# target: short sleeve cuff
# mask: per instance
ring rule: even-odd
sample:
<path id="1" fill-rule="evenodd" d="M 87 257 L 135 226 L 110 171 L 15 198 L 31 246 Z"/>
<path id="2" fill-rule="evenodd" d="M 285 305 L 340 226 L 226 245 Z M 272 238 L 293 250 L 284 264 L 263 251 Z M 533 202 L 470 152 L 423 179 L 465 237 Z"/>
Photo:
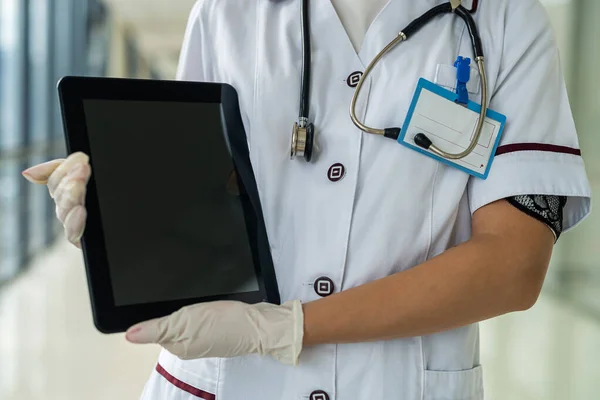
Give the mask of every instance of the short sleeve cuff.
<path id="1" fill-rule="evenodd" d="M 495 159 L 487 179 L 471 178 L 469 185 L 469 205 L 472 213 L 484 206 L 493 202 L 513 196 L 529 194 L 567 196 L 567 201 L 563 214 L 563 233 L 573 228 L 591 212 L 591 191 L 583 160 L 580 156 L 569 154 L 532 151 L 524 151 L 499 155 Z"/>

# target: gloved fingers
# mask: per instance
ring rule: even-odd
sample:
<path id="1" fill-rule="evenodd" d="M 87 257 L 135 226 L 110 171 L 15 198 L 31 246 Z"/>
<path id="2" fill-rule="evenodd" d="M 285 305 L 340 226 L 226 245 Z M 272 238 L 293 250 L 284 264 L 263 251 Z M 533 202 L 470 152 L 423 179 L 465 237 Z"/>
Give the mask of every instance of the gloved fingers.
<path id="1" fill-rule="evenodd" d="M 47 185 L 51 197 L 55 199 L 57 217 L 64 227 L 67 239 L 74 245 L 80 248 L 80 239 L 84 231 L 87 214 L 85 207 L 85 197 L 87 184 L 91 175 L 91 169 L 88 156 L 81 152 L 71 154 L 67 159 L 57 159 L 31 167 L 21 173 L 30 182 Z"/>
<path id="2" fill-rule="evenodd" d="M 60 221 L 64 223 L 65 217 L 74 207 L 79 205 L 84 206 L 87 183 L 90 177 L 91 173 L 89 165 L 83 164 L 79 164 L 69 172 L 60 182 L 54 192 L 54 197 L 57 208 L 57 216 Z"/>
<path id="3" fill-rule="evenodd" d="M 153 343 L 158 344 L 181 359 L 194 359 L 208 357 L 228 357 L 255 352 L 256 341 L 249 332 L 245 315 L 247 305 L 237 302 L 220 301 L 220 302 L 203 303 L 185 307 L 169 316 L 140 323 L 130 328 L 126 335 L 127 340 L 133 343 L 144 344 Z"/>
<path id="4" fill-rule="evenodd" d="M 79 176 L 85 172 L 89 172 L 91 175 L 91 169 L 85 169 L 85 165 L 89 165 L 89 157 L 85 154 L 81 152 L 77 152 L 72 154 L 52 172 L 48 179 L 48 188 L 52 197 L 55 198 L 55 193 L 61 181 L 71 173 L 70 177 Z M 80 167 L 79 164 L 83 165 L 84 171 L 78 171 Z M 89 177 L 85 178 L 89 180 Z"/>
<path id="5" fill-rule="evenodd" d="M 57 159 L 36 165 L 29 168 L 22 172 L 22 175 L 29 181 L 33 183 L 46 185 L 51 174 L 66 160 L 62 159 Z"/>
<path id="6" fill-rule="evenodd" d="M 71 209 L 69 213 L 66 216 L 63 224 L 66 238 L 69 242 L 77 247 L 81 248 L 80 241 L 82 236 L 85 229 L 86 222 L 87 216 L 87 212 L 84 206 L 78 205 Z"/>
<path id="7" fill-rule="evenodd" d="M 158 340 L 158 333 L 157 335 L 158 327 L 158 321 L 168 318 L 167 316 L 162 318 L 154 319 L 142 322 L 135 325 L 129 328 L 126 332 L 125 336 L 127 340 L 133 343 L 139 344 L 143 344 L 156 343 Z"/>
<path id="8" fill-rule="evenodd" d="M 228 354 L 218 353 L 214 353 L 214 347 L 212 343 L 204 343 L 204 346 L 200 347 L 197 342 L 196 344 L 189 339 L 176 342 L 172 341 L 161 344 L 162 347 L 172 354 L 183 360 L 190 360 L 204 358 L 215 357 L 211 354 L 220 354 L 216 357 L 228 357 Z"/>
<path id="9" fill-rule="evenodd" d="M 188 360 L 202 358 L 200 354 L 192 358 L 189 348 L 190 343 L 186 340 L 187 341 L 173 342 L 168 342 L 160 345 L 167 351 L 182 360 Z"/>
<path id="10" fill-rule="evenodd" d="M 182 359 L 194 359 L 208 357 L 232 357 L 250 354 L 270 355 L 283 363 L 295 365 L 302 347 L 303 317 L 300 301 L 289 302 L 281 306 L 264 303 L 252 305 L 239 302 L 225 301 L 218 301 L 185 307 L 169 316 L 140 323 L 129 329 L 126 335 L 127 340 L 133 343 L 155 343 Z"/>
<path id="11" fill-rule="evenodd" d="M 54 191 L 54 197 L 56 205 L 56 213 L 57 217 L 64 227 L 65 235 L 70 243 L 80 248 L 80 240 L 85 228 L 87 216 L 87 212 L 85 208 L 85 197 L 87 189 L 87 184 L 91 175 L 91 169 L 89 164 L 76 164 L 62 179 L 58 184 Z"/>
<path id="12" fill-rule="evenodd" d="M 91 167 L 89 163 L 78 163 L 73 167 L 65 177 L 71 180 L 74 180 L 82 182 L 87 185 L 91 176 Z"/>
<path id="13" fill-rule="evenodd" d="M 183 308 L 168 316 L 150 320 L 137 324 L 127 330 L 126 335 L 127 340 L 134 343 L 143 344 L 155 343 L 163 346 L 171 342 L 176 342 L 181 341 L 184 335 L 190 334 L 189 330 L 184 329 L 189 326 L 189 308 L 199 306 L 197 305 Z"/>

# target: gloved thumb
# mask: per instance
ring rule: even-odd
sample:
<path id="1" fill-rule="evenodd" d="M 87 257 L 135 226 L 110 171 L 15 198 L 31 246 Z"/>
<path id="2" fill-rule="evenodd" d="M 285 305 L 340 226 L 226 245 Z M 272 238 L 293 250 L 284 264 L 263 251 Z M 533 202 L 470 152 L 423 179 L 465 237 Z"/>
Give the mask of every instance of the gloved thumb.
<path id="1" fill-rule="evenodd" d="M 138 344 L 161 343 L 161 337 L 164 337 L 167 323 L 170 316 L 146 321 L 133 326 L 128 329 L 126 333 L 126 339 L 132 343 Z"/>
<path id="2" fill-rule="evenodd" d="M 33 183 L 47 185 L 50 176 L 64 161 L 64 159 L 57 159 L 45 163 L 39 164 L 29 168 L 22 172 L 22 175 L 29 181 Z"/>

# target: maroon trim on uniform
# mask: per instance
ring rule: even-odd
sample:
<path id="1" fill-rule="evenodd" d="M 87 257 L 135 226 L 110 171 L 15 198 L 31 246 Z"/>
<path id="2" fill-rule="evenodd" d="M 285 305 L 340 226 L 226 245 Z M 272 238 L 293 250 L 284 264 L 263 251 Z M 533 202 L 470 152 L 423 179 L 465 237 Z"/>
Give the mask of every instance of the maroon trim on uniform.
<path id="1" fill-rule="evenodd" d="M 563 146 L 549 144 L 535 143 L 517 143 L 504 145 L 498 147 L 496 152 L 496 156 L 508 153 L 523 151 L 539 151 L 559 153 L 570 154 L 578 156 L 581 156 L 581 150 L 579 149 Z"/>
<path id="2" fill-rule="evenodd" d="M 473 0 L 472 2 L 472 6 L 470 10 L 467 10 L 471 13 L 475 13 L 477 11 L 478 7 L 478 1 L 480 0 Z"/>
<path id="3" fill-rule="evenodd" d="M 169 382 L 176 387 L 184 391 L 201 399 L 206 400 L 217 400 L 215 395 L 194 387 L 176 378 L 165 370 L 160 364 L 156 364 L 156 371 L 162 376 Z"/>

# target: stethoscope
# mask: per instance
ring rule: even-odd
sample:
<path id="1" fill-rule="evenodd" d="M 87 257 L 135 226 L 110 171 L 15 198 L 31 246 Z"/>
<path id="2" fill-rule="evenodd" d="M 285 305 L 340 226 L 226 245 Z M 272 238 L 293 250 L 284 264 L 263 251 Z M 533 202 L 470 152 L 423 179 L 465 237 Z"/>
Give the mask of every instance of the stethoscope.
<path id="1" fill-rule="evenodd" d="M 429 22 L 439 15 L 450 13 L 454 13 L 463 19 L 467 26 L 471 40 L 476 62 L 479 70 L 481 87 L 481 109 L 474 135 L 468 147 L 460 153 L 449 153 L 439 148 L 423 133 L 415 134 L 414 141 L 416 145 L 443 158 L 451 160 L 462 159 L 474 151 L 481 135 L 488 106 L 487 92 L 488 88 L 481 39 L 475 21 L 471 15 L 477 11 L 478 0 L 473 0 L 472 10 L 468 10 L 462 6 L 462 0 L 452 0 L 448 2 L 434 7 L 418 18 L 413 21 L 392 40 L 372 61 L 366 68 L 357 85 L 350 105 L 350 116 L 354 124 L 365 133 L 380 135 L 392 139 L 397 140 L 400 134 L 401 128 L 395 127 L 380 129 L 369 127 L 359 120 L 356 114 L 356 105 L 360 92 L 365 81 L 373 69 L 382 58 L 398 44 L 407 40 Z M 309 119 L 309 105 L 311 70 L 311 53 L 309 7 L 309 0 L 302 0 L 301 14 L 302 34 L 302 70 L 301 93 L 298 122 L 294 122 L 291 145 L 291 158 L 302 157 L 307 161 L 311 161 L 315 142 L 315 126 Z"/>

